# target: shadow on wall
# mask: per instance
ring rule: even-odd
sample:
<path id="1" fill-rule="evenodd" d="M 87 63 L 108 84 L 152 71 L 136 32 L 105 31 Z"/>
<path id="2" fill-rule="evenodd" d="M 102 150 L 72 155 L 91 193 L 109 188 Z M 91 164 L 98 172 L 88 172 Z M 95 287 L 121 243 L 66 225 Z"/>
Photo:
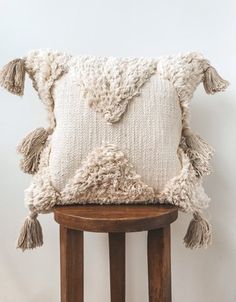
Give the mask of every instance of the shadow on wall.
<path id="1" fill-rule="evenodd" d="M 236 248 L 235 232 L 236 226 L 234 211 L 235 203 L 232 197 L 236 195 L 235 183 L 235 172 L 236 162 L 235 158 L 236 136 L 232 137 L 232 129 L 236 129 L 235 111 L 230 94 L 223 93 L 214 96 L 214 100 L 199 91 L 197 91 L 192 104 L 192 127 L 214 147 L 216 151 L 212 162 L 213 168 L 213 174 L 205 178 L 204 185 L 206 191 L 211 198 L 210 206 L 207 212 L 213 227 L 213 244 L 206 250 L 199 250 L 193 251 L 185 249 L 179 243 L 186 227 L 184 223 L 188 224 L 187 218 L 180 214 L 180 219 L 172 226 L 173 234 L 173 250 L 172 248 L 173 259 L 172 263 L 173 269 L 173 295 L 179 293 L 175 301 L 186 301 L 187 296 L 191 297 L 191 302 L 200 301 L 209 301 L 220 302 L 225 301 L 225 286 L 226 280 L 235 280 L 236 276 L 236 260 L 235 262 Z M 235 290 L 230 284 L 227 293 L 229 301 L 236 301 Z M 183 288 L 186 283 L 191 284 L 191 288 L 186 288 L 182 294 L 177 288 Z M 175 275 L 175 271 L 182 271 L 181 279 Z M 231 226 L 234 221 L 235 227 Z M 208 297 L 210 292 L 212 297 Z"/>

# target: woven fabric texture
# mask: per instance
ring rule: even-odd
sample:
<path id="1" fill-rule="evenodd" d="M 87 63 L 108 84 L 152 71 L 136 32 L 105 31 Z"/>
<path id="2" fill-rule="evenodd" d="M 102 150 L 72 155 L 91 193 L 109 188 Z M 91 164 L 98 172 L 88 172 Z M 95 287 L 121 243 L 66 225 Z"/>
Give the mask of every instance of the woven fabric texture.
<path id="1" fill-rule="evenodd" d="M 72 70 L 56 82 L 54 89 L 54 96 L 56 100 L 54 111 L 57 122 L 57 126 L 54 132 L 51 143 L 50 168 L 50 172 L 53 185 L 60 191 L 75 174 L 81 163 L 85 160 L 89 153 L 107 143 L 114 144 L 125 153 L 127 157 L 134 166 L 136 171 L 147 185 L 151 186 L 157 191 L 161 191 L 164 187 L 168 180 L 177 175 L 181 167 L 177 152 L 181 137 L 182 126 L 181 117 L 181 110 L 176 92 L 169 81 L 163 79 L 156 74 L 143 86 L 141 94 L 133 99 L 129 104 L 126 111 L 119 123 L 109 123 L 104 120 L 102 116 L 90 108 L 87 103 L 81 100 L 81 90 L 78 79 L 77 74 Z"/>

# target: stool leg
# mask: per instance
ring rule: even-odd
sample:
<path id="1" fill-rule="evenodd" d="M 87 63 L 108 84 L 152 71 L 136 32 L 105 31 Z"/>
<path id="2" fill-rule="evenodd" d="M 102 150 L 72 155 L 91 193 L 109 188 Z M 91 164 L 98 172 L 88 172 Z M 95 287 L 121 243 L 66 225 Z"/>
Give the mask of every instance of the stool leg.
<path id="1" fill-rule="evenodd" d="M 148 272 L 149 294 L 149 302 L 171 302 L 171 267 L 170 234 L 170 226 L 166 226 L 166 227 L 158 229 L 148 231 Z"/>
<path id="2" fill-rule="evenodd" d="M 110 267 L 110 284 L 111 298 L 111 302 L 125 302 L 125 233 L 109 233 L 109 245 Z"/>
<path id="3" fill-rule="evenodd" d="M 60 252 L 61 274 L 61 302 L 83 302 L 83 232 L 66 228 L 60 225 Z"/>

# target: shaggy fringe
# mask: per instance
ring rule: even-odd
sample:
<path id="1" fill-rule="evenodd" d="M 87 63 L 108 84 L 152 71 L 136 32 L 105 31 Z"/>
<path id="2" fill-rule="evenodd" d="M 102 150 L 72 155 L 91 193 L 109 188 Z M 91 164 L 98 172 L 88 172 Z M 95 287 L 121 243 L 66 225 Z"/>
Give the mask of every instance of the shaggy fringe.
<path id="1" fill-rule="evenodd" d="M 179 97 L 180 103 L 187 103 L 187 105 L 192 97 L 195 90 L 202 80 L 203 76 L 203 69 L 202 62 L 205 60 L 202 54 L 197 52 L 191 52 L 187 53 L 170 56 L 166 56 L 162 58 L 159 62 L 157 67 L 161 75 L 166 79 L 170 81 L 175 88 Z"/>
<path id="2" fill-rule="evenodd" d="M 205 141 L 197 134 L 196 134 L 189 129 L 190 128 L 185 128 L 182 133 L 182 139 L 181 146 L 184 150 L 188 156 L 192 165 L 195 170 L 196 174 L 198 177 L 202 177 L 204 175 L 208 175 L 212 172 L 212 168 L 210 163 L 214 153 L 214 149 Z"/>
<path id="3" fill-rule="evenodd" d="M 53 89 L 57 80 L 68 70 L 68 63 L 72 57 L 67 54 L 54 51 L 40 50 L 35 50 L 30 52 L 27 56 L 25 60 L 25 68 L 31 79 L 33 83 L 33 86 L 38 93 L 38 95 L 42 102 L 46 107 L 48 113 L 48 117 L 50 128 L 54 129 L 56 125 L 56 122 L 54 114 L 54 106 Z"/>
<path id="4" fill-rule="evenodd" d="M 180 102 L 185 102 L 189 103 L 198 85 L 202 82 L 205 89 L 206 93 L 211 94 L 218 92 L 224 91 L 228 86 L 229 82 L 223 79 L 218 73 L 215 68 L 211 66 L 201 53 L 195 52 L 188 52 L 190 53 L 181 54 L 170 56 L 163 57 L 159 62 L 157 67 L 163 77 L 171 82 L 176 89 L 180 100 Z"/>
<path id="5" fill-rule="evenodd" d="M 48 165 L 48 159 L 50 152 L 49 145 L 43 152 L 38 174 L 34 176 L 32 184 L 26 191 L 26 205 L 30 206 L 32 211 L 47 211 L 56 204 L 63 204 L 96 203 L 100 204 L 109 203 L 133 203 L 137 202 L 142 204 L 153 203 L 165 203 L 174 205 L 186 212 L 190 212 L 199 211 L 208 207 L 210 199 L 206 194 L 203 189 L 201 181 L 196 175 L 195 171 L 186 153 L 179 147 L 179 156 L 182 164 L 182 168 L 179 174 L 168 182 L 162 192 L 155 192 L 153 188 L 147 185 L 141 180 L 141 176 L 137 174 L 122 151 L 116 146 L 111 144 L 107 144 L 91 152 L 78 170 L 74 176 L 60 193 L 55 190 L 51 183 Z"/>
<path id="6" fill-rule="evenodd" d="M 71 62 L 70 66 L 76 68 L 76 72 L 82 88 L 84 101 L 88 103 L 91 108 L 100 113 L 107 122 L 112 123 L 118 122 L 124 113 L 130 100 L 139 95 L 141 88 L 146 82 L 156 71 L 157 62 L 155 59 L 139 58 L 130 58 L 96 57 L 89 56 L 87 57 L 80 57 Z"/>
<path id="7" fill-rule="evenodd" d="M 56 205 L 85 204 L 89 203 L 98 204 L 122 204 L 126 203 L 141 204 L 165 203 L 174 205 L 185 212 L 194 212 L 198 213 L 203 209 L 208 207 L 209 199 L 204 191 L 200 180 L 196 175 L 195 171 L 186 153 L 180 147 L 179 154 L 182 164 L 182 168 L 179 175 L 169 181 L 162 193 L 155 193 L 153 189 L 141 181 L 140 175 L 137 175 L 132 166 L 123 153 L 114 145 L 108 144 L 91 152 L 80 168 L 61 193 L 57 192 L 51 183 L 48 162 L 50 151 L 49 144 L 43 151 L 42 157 L 40 163 L 39 171 L 34 177 L 30 187 L 25 191 L 25 201 L 32 212 L 43 213 L 48 213 Z M 190 228 L 185 238 L 186 246 L 193 247 L 198 247 L 203 246 L 203 239 L 199 242 L 195 238 L 200 238 L 199 228 L 202 229 L 205 224 L 202 222 L 198 227 L 192 223 Z M 187 238 L 197 230 L 193 243 Z"/>
<path id="8" fill-rule="evenodd" d="M 95 150 L 89 154 L 87 158 L 78 170 L 73 178 L 69 182 L 61 193 L 61 204 L 74 203 L 95 202 L 100 204 L 111 203 L 119 203 L 120 200 L 123 203 L 141 203 L 145 200 L 154 200 L 154 190 L 143 182 L 141 180 L 141 176 L 136 173 L 133 167 L 129 162 L 123 152 L 117 148 L 117 146 L 111 144 L 107 144 Z"/>
<path id="9" fill-rule="evenodd" d="M 182 166 L 182 168 L 179 174 L 168 182 L 163 190 L 158 197 L 161 204 L 162 203 L 171 204 L 176 206 L 185 212 L 192 212 L 199 211 L 208 207 L 210 200 L 204 191 L 201 181 L 197 176 L 188 156 L 183 149 L 179 148 L 178 152 L 179 156 Z"/>
<path id="10" fill-rule="evenodd" d="M 49 141 L 48 140 L 45 147 L 42 152 L 37 174 L 35 174 L 31 183 L 29 187 L 25 191 L 25 205 L 29 208 L 31 212 L 38 213 L 46 213 L 50 212 L 53 207 L 60 199 L 60 195 L 52 185 L 50 177 L 49 162 L 50 150 L 51 150 Z"/>

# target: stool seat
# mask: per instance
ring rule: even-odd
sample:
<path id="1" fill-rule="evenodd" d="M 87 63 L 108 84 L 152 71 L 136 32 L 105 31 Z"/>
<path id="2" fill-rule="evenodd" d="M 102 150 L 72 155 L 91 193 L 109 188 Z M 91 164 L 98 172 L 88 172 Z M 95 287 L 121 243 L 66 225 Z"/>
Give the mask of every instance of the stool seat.
<path id="1" fill-rule="evenodd" d="M 95 232 L 136 232 L 160 228 L 170 224 L 177 219 L 178 213 L 177 207 L 165 205 L 121 205 L 93 205 L 62 206 L 56 206 L 54 209 L 54 218 L 59 224 L 71 229 Z"/>

